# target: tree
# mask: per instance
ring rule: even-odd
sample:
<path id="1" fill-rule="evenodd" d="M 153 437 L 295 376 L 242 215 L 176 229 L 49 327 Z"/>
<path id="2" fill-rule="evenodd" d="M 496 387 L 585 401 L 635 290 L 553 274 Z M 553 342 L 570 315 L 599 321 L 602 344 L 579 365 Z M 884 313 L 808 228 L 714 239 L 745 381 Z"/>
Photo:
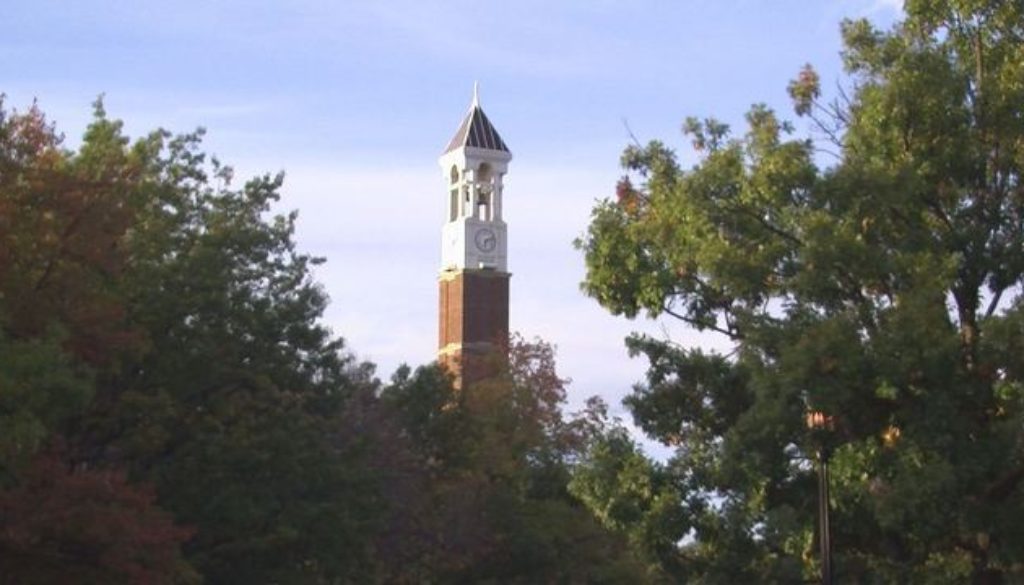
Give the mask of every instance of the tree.
<path id="1" fill-rule="evenodd" d="M 662 465 L 648 459 L 623 426 L 616 424 L 601 429 L 601 433 L 591 442 L 583 459 L 573 470 L 569 491 L 587 506 L 604 526 L 613 531 L 623 533 L 638 558 L 646 560 L 648 576 L 653 582 L 675 582 L 686 576 L 685 567 L 679 567 L 678 543 L 688 536 L 690 528 L 683 513 L 682 500 L 683 496 L 672 473 Z"/>
<path id="2" fill-rule="evenodd" d="M 9 115 L 0 107 L 0 391 L 0 581 L 116 583 L 571 582 L 634 582 L 647 577 L 621 536 L 605 528 L 565 487 L 593 432 L 590 421 L 567 420 L 562 413 L 566 382 L 556 375 L 552 346 L 514 340 L 495 377 L 458 392 L 438 366 L 399 370 L 386 388 L 374 378 L 372 365 L 358 362 L 320 321 L 328 297 L 312 278 L 310 269 L 321 260 L 299 252 L 294 242 L 295 214 L 270 215 L 284 178 L 265 174 L 235 187 L 231 170 L 201 151 L 201 132 L 174 137 L 162 129 L 132 141 L 98 103 L 80 146 L 68 150 L 38 108 Z"/>
<path id="3" fill-rule="evenodd" d="M 58 426 L 81 411 L 92 399 L 94 368 L 132 345 L 134 337 L 123 320 L 123 305 L 117 296 L 115 278 L 123 266 L 124 254 L 116 244 L 125 234 L 132 211 L 131 198 L 122 198 L 124 176 L 111 172 L 93 172 L 61 147 L 62 139 L 35 104 L 24 113 L 6 111 L 0 98 L 0 349 L 0 422 L 6 431 L 0 439 L 0 468 L 9 474 L 34 453 Z M 127 163 L 124 174 L 131 174 L 133 165 Z"/>
<path id="4" fill-rule="evenodd" d="M 16 488 L 0 492 L 0 557 L 5 561 L 0 583 L 21 584 L 75 583 L 90 584 L 172 584 L 199 583 L 198 575 L 181 559 L 179 545 L 190 537 L 191 530 L 175 525 L 169 514 L 153 505 L 155 497 L 151 490 L 131 486 L 121 472 L 72 470 L 56 451 L 40 453 L 24 471 Z"/>
<path id="5" fill-rule="evenodd" d="M 0 439 L 0 563 L 4 568 L 0 581 L 14 583 L 80 582 L 85 583 L 194 583 L 196 575 L 181 557 L 181 545 L 192 532 L 175 524 L 171 515 L 156 505 L 151 487 L 128 481 L 123 471 L 110 465 L 102 469 L 78 468 L 65 452 L 54 450 L 61 429 L 86 411 L 95 393 L 96 374 L 119 354 L 130 354 L 137 338 L 124 321 L 124 306 L 119 297 L 116 280 L 125 258 L 117 243 L 125 236 L 133 210 L 131 197 L 123 197 L 128 175 L 93 170 L 61 147 L 61 138 L 35 105 L 24 113 L 6 112 L 0 99 L 0 426 L 4 431 Z"/>
<path id="6" fill-rule="evenodd" d="M 117 290 L 118 277 L 125 264 L 125 250 L 119 245 L 135 215 L 138 198 L 133 196 L 132 186 L 139 180 L 143 153 L 136 149 L 84 149 L 78 157 L 62 149 L 62 138 L 35 105 L 23 114 L 6 112 L 0 99 L 0 243 L 0 276 L 5 328 L 16 338 L 41 337 L 56 326 L 63 330 L 65 346 L 85 361 L 95 364 L 106 362 L 116 352 L 128 349 L 137 340 L 123 320 L 124 312 Z M 86 136 L 87 144 L 100 136 Z"/>
<path id="7" fill-rule="evenodd" d="M 527 342 L 516 336 L 510 345 L 508 361 L 502 360 L 496 376 L 455 392 L 446 373 L 434 366 L 413 371 L 401 370 L 381 394 L 381 401 L 401 424 L 398 439 L 407 441 L 419 458 L 419 464 L 392 465 L 391 471 L 402 470 L 401 485 L 389 488 L 398 499 L 389 505 L 401 527 L 391 538 L 400 542 L 402 565 L 383 579 L 389 582 L 494 582 L 509 583 L 576 582 L 601 583 L 646 582 L 643 567 L 630 553 L 624 540 L 604 527 L 567 490 L 571 467 L 588 440 L 586 424 L 562 416 L 566 382 L 556 374 L 553 347 L 541 341 Z M 409 498 L 410 486 L 424 486 L 418 493 Z"/>
<path id="8" fill-rule="evenodd" d="M 348 401 L 374 387 L 370 365 L 356 363 L 338 338 L 319 322 L 328 298 L 309 273 L 320 260 L 297 251 L 294 239 L 296 214 L 270 216 L 270 204 L 278 199 L 284 176 L 260 175 L 235 188 L 231 169 L 201 151 L 202 131 L 177 137 L 159 130 L 131 144 L 100 106 L 74 159 L 97 173 L 132 177 L 125 190 L 137 209 L 118 245 L 127 261 L 117 280 L 126 325 L 141 337 L 144 349 L 104 369 L 89 411 L 68 424 L 64 431 L 81 462 L 126 467 L 133 479 L 154 483 L 161 503 L 196 531 L 184 552 L 209 583 L 357 581 L 374 572 L 370 543 L 378 525 L 377 490 L 359 438 L 345 433 Z"/>
<path id="9" fill-rule="evenodd" d="M 615 314 L 670 315 L 698 329 L 720 332 L 735 342 L 731 355 L 716 355 L 635 336 L 629 350 L 646 355 L 651 364 L 646 381 L 626 400 L 641 428 L 679 450 L 670 465 L 684 489 L 685 525 L 693 528 L 694 539 L 679 550 L 695 582 L 790 582 L 812 576 L 814 496 L 810 460 L 815 447 L 802 422 L 808 408 L 834 417 L 833 522 L 838 571 L 849 580 L 997 583 L 1020 577 L 1024 536 L 1016 521 L 1024 511 L 1022 444 L 1024 384 L 1018 367 L 1024 309 L 1020 286 L 1024 269 L 1024 120 L 1019 111 L 1024 99 L 1024 10 L 1018 2 L 914 0 L 906 2 L 907 19 L 886 32 L 862 20 L 843 23 L 844 61 L 851 81 L 834 101 L 822 101 L 818 75 L 808 66 L 790 86 L 797 114 L 813 121 L 817 141 L 792 137 L 793 127 L 761 105 L 750 109 L 747 134 L 735 139 L 720 121 L 688 119 L 685 128 L 702 160 L 690 170 L 681 169 L 672 150 L 658 142 L 626 148 L 617 198 L 597 205 L 587 234 L 579 241 L 588 267 L 584 290 Z"/>
<path id="10" fill-rule="evenodd" d="M 24 114 L 0 112 L 0 424 L 0 495 L 6 507 L 0 518 L 0 533 L 16 535 L 0 548 L 2 565 L 34 567 L 51 551 L 48 575 L 64 575 L 96 565 L 96 581 L 171 582 L 176 565 L 152 559 L 184 557 L 207 582 L 329 582 L 365 580 L 376 571 L 371 545 L 379 527 L 378 485 L 361 437 L 345 431 L 356 399 L 376 389 L 370 365 L 357 363 L 319 319 L 328 299 L 309 273 L 320 260 L 298 252 L 294 242 L 295 215 L 269 216 L 284 177 L 266 175 L 233 188 L 231 170 L 200 151 L 201 132 L 174 137 L 161 129 L 132 142 L 97 102 L 94 119 L 77 150 L 64 149 L 55 129 L 35 106 Z M 39 498 L 48 498 L 59 517 L 76 518 L 75 526 L 51 535 L 27 520 Z M 110 557 L 110 547 L 130 556 L 141 550 L 106 535 L 103 522 L 131 514 L 139 520 L 124 534 L 152 550 L 141 557 Z M 33 464 L 44 445 L 66 445 L 57 466 L 39 482 Z M 113 491 L 95 496 L 85 492 L 106 481 Z M 193 529 L 173 532 L 170 518 Z M 136 560 L 147 569 L 131 578 Z M 63 555 L 68 546 L 86 555 Z"/>

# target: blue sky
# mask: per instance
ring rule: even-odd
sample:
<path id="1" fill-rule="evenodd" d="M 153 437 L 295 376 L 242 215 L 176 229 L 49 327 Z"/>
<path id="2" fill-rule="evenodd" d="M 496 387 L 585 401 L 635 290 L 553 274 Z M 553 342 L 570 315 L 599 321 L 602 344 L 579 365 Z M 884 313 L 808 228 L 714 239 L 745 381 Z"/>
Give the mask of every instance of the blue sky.
<path id="1" fill-rule="evenodd" d="M 102 93 L 110 116 L 121 118 L 134 137 L 159 126 L 178 132 L 207 127 L 206 149 L 236 167 L 238 177 L 284 169 L 287 177 L 280 209 L 299 209 L 299 245 L 329 260 L 316 274 L 333 299 L 326 321 L 359 356 L 377 362 L 384 377 L 403 361 L 414 365 L 432 361 L 436 347 L 436 288 L 445 187 L 436 159 L 468 108 L 473 82 L 479 79 L 483 108 L 515 155 L 506 180 L 505 204 L 512 278 L 512 328 L 558 345 L 560 373 L 571 378 L 570 408 L 578 407 L 588 395 L 601 394 L 614 405 L 642 375 L 645 363 L 627 357 L 621 340 L 632 330 L 644 331 L 689 346 L 724 349 L 723 340 L 697 335 L 674 323 L 614 318 L 578 291 L 584 264 L 570 242 L 584 231 L 593 202 L 613 193 L 621 150 L 629 141 L 626 124 L 640 140 L 661 139 L 678 148 L 684 162 L 692 159 L 678 130 L 685 116 L 716 116 L 741 131 L 743 115 L 752 102 L 765 102 L 791 119 L 785 84 L 808 61 L 817 67 L 826 89 L 841 80 L 839 22 L 843 17 L 866 17 L 884 26 L 900 16 L 900 0 L 536 1 L 481 2 L 270 0 L 89 1 L 5 0 L 5 33 L 0 39 L 0 86 L 9 107 L 25 108 L 34 97 L 74 145 L 90 116 L 90 103 Z"/>

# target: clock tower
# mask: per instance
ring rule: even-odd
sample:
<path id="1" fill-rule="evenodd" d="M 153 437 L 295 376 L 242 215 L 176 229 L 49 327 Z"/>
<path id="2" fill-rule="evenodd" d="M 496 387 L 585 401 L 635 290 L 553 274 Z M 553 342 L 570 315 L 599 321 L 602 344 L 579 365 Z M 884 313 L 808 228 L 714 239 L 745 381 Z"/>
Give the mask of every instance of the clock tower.
<path id="1" fill-rule="evenodd" d="M 480 107 L 477 86 L 470 108 L 439 160 L 447 189 L 445 221 L 442 231 L 441 269 L 439 279 L 439 361 L 455 374 L 457 386 L 461 387 L 493 374 L 503 358 L 509 332 L 509 273 L 507 269 L 507 227 L 502 215 L 503 182 L 512 154 Z"/>

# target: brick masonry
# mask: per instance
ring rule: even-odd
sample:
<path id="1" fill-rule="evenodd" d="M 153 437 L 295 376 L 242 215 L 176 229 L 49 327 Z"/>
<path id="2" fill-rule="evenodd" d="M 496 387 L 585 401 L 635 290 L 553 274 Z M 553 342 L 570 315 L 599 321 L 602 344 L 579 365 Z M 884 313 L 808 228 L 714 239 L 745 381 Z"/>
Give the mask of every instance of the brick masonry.
<path id="1" fill-rule="evenodd" d="M 439 280 L 439 360 L 454 372 L 459 386 L 489 376 L 500 362 L 494 357 L 495 352 L 504 350 L 509 334 L 509 273 L 489 270 L 444 271 Z"/>

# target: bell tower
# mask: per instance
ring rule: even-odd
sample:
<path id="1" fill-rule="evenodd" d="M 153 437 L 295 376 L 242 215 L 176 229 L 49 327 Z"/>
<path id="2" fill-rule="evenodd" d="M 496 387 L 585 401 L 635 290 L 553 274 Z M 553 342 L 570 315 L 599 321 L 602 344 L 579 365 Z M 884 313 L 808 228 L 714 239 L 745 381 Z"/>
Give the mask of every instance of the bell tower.
<path id="1" fill-rule="evenodd" d="M 512 154 L 479 105 L 478 86 L 474 85 L 473 100 L 467 113 L 439 159 L 447 189 L 445 221 L 442 232 L 441 269 L 439 279 L 439 361 L 453 372 L 460 387 L 493 374 L 503 355 L 509 332 L 509 273 L 507 269 L 507 226 L 503 219 L 503 182 Z"/>

